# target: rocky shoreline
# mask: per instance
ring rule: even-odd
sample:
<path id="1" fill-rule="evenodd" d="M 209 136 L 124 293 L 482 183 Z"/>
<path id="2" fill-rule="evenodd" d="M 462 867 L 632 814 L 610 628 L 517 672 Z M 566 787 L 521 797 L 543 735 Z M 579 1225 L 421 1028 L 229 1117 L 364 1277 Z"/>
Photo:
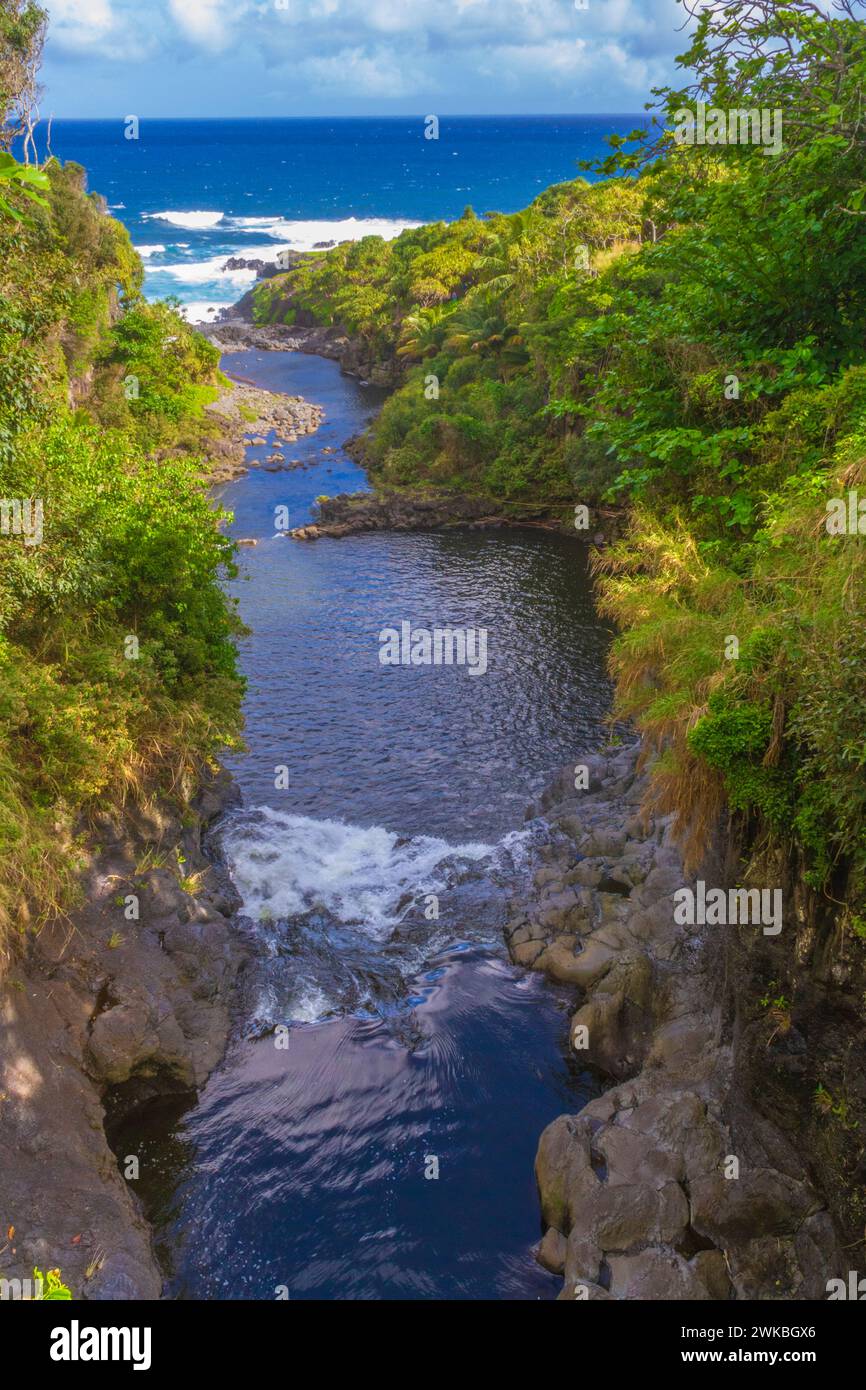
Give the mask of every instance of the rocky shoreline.
<path id="1" fill-rule="evenodd" d="M 677 926 L 672 893 L 687 883 L 668 817 L 647 816 L 640 810 L 646 789 L 638 741 L 582 757 L 588 787 L 576 791 L 573 767 L 565 770 L 526 812 L 538 830 L 531 883 L 513 904 L 504 935 L 513 961 L 578 991 L 569 1033 L 575 1056 L 599 1075 L 607 1088 L 578 1113 L 554 1120 L 540 1138 L 536 1167 L 544 1230 L 537 1260 L 564 1280 L 559 1299 L 824 1299 L 828 1277 L 845 1277 L 848 1264 L 830 1214 L 791 1140 L 738 1086 L 738 1045 L 726 990 L 726 933 L 756 929 Z M 164 1282 L 132 1179 L 126 1181 L 105 1129 L 161 1097 L 193 1098 L 223 1054 L 242 999 L 243 972 L 254 948 L 237 916 L 239 902 L 224 867 L 206 853 L 206 828 L 237 796 L 230 778 L 223 772 L 206 784 L 186 814 L 165 803 L 97 822 L 83 888 L 86 905 L 66 922 L 55 921 L 30 943 L 3 1005 L 6 1046 L 0 1072 L 0 1189 L 4 1226 L 13 1232 L 0 1254 L 2 1277 L 26 1279 L 35 1267 L 59 1266 L 76 1299 L 158 1299 Z M 131 896 L 140 916 L 127 924 Z"/>
<path id="2" fill-rule="evenodd" d="M 68 918 L 53 921 L 27 943 L 26 956 L 11 967 L 2 1005 L 4 1044 L 0 1065 L 0 1277 L 30 1279 L 34 1268 L 58 1268 L 76 1300 L 156 1299 L 164 1282 L 137 1196 L 135 1176 L 124 1179 L 106 1133 L 106 1114 L 116 1121 L 159 1096 L 194 1097 L 223 1055 L 239 998 L 239 983 L 250 949 L 234 917 L 240 903 L 224 868 L 207 854 L 203 841 L 208 825 L 236 796 L 227 772 L 208 778 L 186 812 L 167 802 L 125 812 L 122 820 L 103 815 L 89 829 L 91 848 L 82 883 L 84 906 Z"/>
<path id="3" fill-rule="evenodd" d="M 367 531 L 406 531 L 449 528 L 490 529 L 519 525 L 566 532 L 570 522 L 545 507 L 524 506 L 506 511 L 494 499 L 458 494 L 426 495 L 420 492 L 378 492 L 342 494 L 332 498 L 320 498 L 317 504 L 318 519 L 289 533 L 294 540 L 313 541 L 324 538 L 336 538 Z M 605 533 L 600 531 L 592 537 L 599 545 L 605 541 Z"/>
<path id="4" fill-rule="evenodd" d="M 283 451 L 301 437 L 316 432 L 324 417 L 324 409 L 299 397 L 288 396 L 266 390 L 241 381 L 234 381 L 221 389 L 218 398 L 206 408 L 219 427 L 218 438 L 209 444 L 208 479 L 213 484 L 231 481 L 255 467 L 276 471 L 300 466 L 299 461 L 288 459 Z M 248 452 L 248 446 L 265 446 L 269 441 L 273 449 L 267 457 L 260 459 Z"/>
<path id="5" fill-rule="evenodd" d="M 576 1115 L 564 1115 L 549 1125 L 540 1139 L 536 1168 L 545 1231 L 537 1259 L 565 1281 L 559 1299 L 825 1299 L 828 1277 L 845 1276 L 851 1258 L 843 1253 L 827 1204 L 815 1189 L 791 1138 L 761 1112 L 740 1083 L 737 1035 L 725 986 L 728 933 L 755 933 L 756 927 L 692 927 L 675 925 L 673 893 L 687 883 L 668 817 L 646 817 L 641 810 L 647 780 L 639 771 L 639 743 L 583 757 L 589 787 L 575 791 L 574 769 L 565 770 L 527 815 L 544 819 L 549 832 L 535 872 L 533 892 L 515 906 L 505 933 L 513 960 L 580 991 L 570 1033 L 575 1053 L 613 1085 Z"/>
<path id="6" fill-rule="evenodd" d="M 255 325 L 244 314 L 245 301 L 241 300 L 226 317 L 212 324 L 199 325 L 201 331 L 223 354 L 252 349 L 264 351 L 298 351 L 335 360 L 346 374 L 357 377 L 367 384 L 390 388 L 396 384 L 399 372 L 397 365 L 379 362 L 367 356 L 364 344 L 339 328 L 310 324 L 287 325 L 283 324 Z"/>

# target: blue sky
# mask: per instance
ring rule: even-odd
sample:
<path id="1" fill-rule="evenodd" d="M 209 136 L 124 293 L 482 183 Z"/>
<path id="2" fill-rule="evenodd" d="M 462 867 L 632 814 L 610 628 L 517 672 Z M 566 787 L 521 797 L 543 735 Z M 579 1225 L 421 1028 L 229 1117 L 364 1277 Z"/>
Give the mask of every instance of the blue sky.
<path id="1" fill-rule="evenodd" d="M 42 115 L 64 117 L 250 116 L 582 112 L 632 112 L 641 110 L 651 88 L 674 77 L 673 56 L 685 49 L 684 12 L 676 0 L 45 0 L 51 19 L 43 76 Z"/>

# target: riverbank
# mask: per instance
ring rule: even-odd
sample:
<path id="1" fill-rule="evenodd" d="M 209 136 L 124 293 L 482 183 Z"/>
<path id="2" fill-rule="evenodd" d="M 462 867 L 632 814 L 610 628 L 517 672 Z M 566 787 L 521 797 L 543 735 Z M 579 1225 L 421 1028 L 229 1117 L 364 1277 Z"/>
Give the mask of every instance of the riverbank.
<path id="1" fill-rule="evenodd" d="M 545 1231 L 538 1255 L 541 1265 L 564 1280 L 561 1298 L 680 1299 L 823 1298 L 827 1279 L 846 1270 L 828 1203 L 815 1188 L 797 1145 L 796 1127 L 769 1118 L 754 1104 L 752 1064 L 742 1025 L 743 1003 L 734 996 L 743 976 L 726 929 L 677 927 L 673 894 L 689 882 L 672 832 L 672 816 L 642 816 L 648 777 L 638 771 L 640 745 L 636 743 L 585 757 L 588 788 L 575 790 L 573 768 L 562 774 L 526 812 L 543 844 L 535 850 L 533 881 L 512 907 L 505 933 L 513 962 L 578 991 L 570 1032 L 575 1057 L 604 1077 L 605 1093 L 578 1113 L 554 1120 L 541 1137 L 536 1167 Z M 498 528 L 511 522 L 479 498 L 441 499 L 356 493 L 318 500 L 317 521 L 294 530 L 297 539 L 425 530 Z M 701 871 L 713 882 L 733 881 L 720 844 Z M 768 1063 L 784 1061 L 785 1037 L 770 1037 Z"/>
<path id="2" fill-rule="evenodd" d="M 341 328 L 300 322 L 293 324 L 255 324 L 253 320 L 251 295 L 247 295 L 225 313 L 215 324 L 200 324 L 200 330 L 221 353 L 252 349 L 263 351 L 297 351 L 337 361 L 344 372 L 375 386 L 390 388 L 396 385 L 399 373 L 396 365 L 378 360 L 360 338 L 351 336 Z"/>
<path id="3" fill-rule="evenodd" d="M 398 493 L 381 492 L 348 494 L 317 499 L 317 521 L 294 529 L 290 534 L 295 540 L 312 541 L 324 538 L 335 539 L 364 532 L 434 530 L 456 527 L 475 529 L 492 529 L 511 526 L 532 527 L 568 534 L 569 520 L 545 507 L 511 509 L 508 513 L 493 499 L 459 494 L 427 495 L 407 491 Z M 593 537 L 598 544 L 604 543 L 604 533 L 598 530 Z"/>
<path id="4" fill-rule="evenodd" d="M 211 484 L 223 483 L 243 475 L 250 467 L 261 467 L 274 472 L 302 465 L 300 461 L 289 458 L 285 451 L 300 438 L 316 431 L 325 417 L 322 409 L 298 396 L 288 397 L 236 379 L 220 387 L 217 399 L 206 407 L 207 414 L 218 423 L 218 437 L 209 443 L 207 473 Z M 267 442 L 270 435 L 271 453 L 260 459 L 247 445 L 260 446 Z"/>
<path id="5" fill-rule="evenodd" d="M 544 1130 L 535 1163 L 545 1231 L 538 1258 L 544 1266 L 565 1279 L 560 1299 L 823 1299 L 829 1277 L 845 1277 L 851 1257 L 842 1250 L 827 1204 L 810 1181 L 799 1136 L 774 1124 L 753 1101 L 742 1030 L 737 1028 L 732 938 L 761 932 L 760 926 L 677 926 L 673 894 L 696 881 L 685 876 L 669 817 L 646 816 L 640 811 L 647 789 L 639 742 L 581 757 L 587 789 L 575 791 L 575 768 L 566 769 L 527 814 L 542 817 L 549 831 L 534 876 L 534 892 L 516 904 L 506 932 L 512 959 L 579 990 L 570 1032 L 573 1048 L 613 1084 L 575 1115 L 563 1115 Z M 710 854 L 702 871 L 713 882 L 725 882 Z"/>
<path id="6" fill-rule="evenodd" d="M 569 1033 L 576 1056 L 611 1083 L 601 1096 L 549 1125 L 540 1139 L 536 1169 L 545 1232 L 538 1262 L 564 1280 L 561 1298 L 694 1299 L 824 1298 L 827 1279 L 848 1269 L 825 1205 L 789 1138 L 758 1112 L 734 1083 L 739 1068 L 723 969 L 727 948 L 717 929 L 676 927 L 672 894 L 687 881 L 667 817 L 642 817 L 645 778 L 637 772 L 639 744 L 584 755 L 587 790 L 574 790 L 574 767 L 564 771 L 526 812 L 535 827 L 532 883 L 514 903 L 504 932 L 514 963 L 579 991 Z M 237 798 L 225 773 L 201 792 L 184 818 L 167 805 L 98 825 L 100 841 L 86 875 L 87 907 L 66 923 L 55 923 L 34 942 L 5 1010 L 8 1046 L 2 1075 L 4 1199 L 18 1224 L 3 1256 L 4 1278 L 27 1278 L 34 1267 L 58 1262 L 77 1299 L 159 1298 L 163 1278 L 137 1198 L 133 1154 L 113 1153 L 105 1132 L 122 1128 L 136 1108 L 170 1097 L 192 1100 L 224 1053 L 251 944 L 237 929 L 238 897 L 223 868 L 202 847 L 207 826 Z M 132 901 L 141 915 L 135 923 L 124 920 Z"/>
<path id="7" fill-rule="evenodd" d="M 0 1271 L 7 1280 L 31 1278 L 34 1268 L 59 1267 L 74 1299 L 107 1300 L 158 1299 L 164 1280 L 136 1194 L 141 1156 L 114 1154 L 107 1133 L 134 1109 L 162 1096 L 193 1097 L 224 1054 L 249 946 L 232 918 L 240 904 L 223 865 L 208 854 L 204 841 L 209 825 L 237 796 L 225 772 L 206 780 L 185 811 L 166 801 L 94 819 L 81 885 L 84 905 L 67 918 L 55 920 L 27 943 L 26 955 L 11 967 L 3 1002 L 4 1049 L 0 1063 L 0 1163 L 4 1238 L 0 1246 Z"/>
<path id="8" fill-rule="evenodd" d="M 257 469 L 219 492 L 236 534 L 259 541 L 240 555 L 241 574 L 229 587 L 251 632 L 238 645 L 248 685 L 244 755 L 228 759 L 244 799 L 219 834 L 262 951 L 244 977 L 250 1007 L 232 1037 L 227 1056 L 193 1107 L 158 1140 L 159 1106 L 124 1134 L 119 1153 L 146 1152 L 155 1240 L 170 1270 L 167 1297 L 272 1297 L 275 1269 L 293 1297 L 551 1298 L 557 1281 L 533 1261 L 539 1214 L 531 1177 L 536 1137 L 560 1108 L 565 1087 L 578 1104 L 587 1091 L 564 1050 L 565 992 L 508 964 L 501 934 L 509 885 L 522 880 L 523 832 L 514 836 L 529 794 L 571 751 L 576 731 L 595 742 L 604 728 L 606 630 L 592 611 L 583 547 L 541 530 L 376 532 L 321 546 L 287 546 L 273 531 L 274 507 L 285 504 L 296 524 L 306 519 L 317 493 L 363 486 L 362 470 L 332 446 L 361 428 L 376 398 L 330 361 L 307 355 L 249 352 L 224 358 L 222 370 L 325 405 L 322 429 L 296 446 L 315 470 L 273 474 Z M 462 672 L 389 672 L 379 664 L 377 634 L 387 615 L 429 611 L 484 620 L 491 630 L 491 666 L 482 681 L 464 681 Z M 439 1185 L 424 1179 L 423 1152 L 440 1155 Z M 425 917 L 422 885 L 439 895 L 439 919 Z M 274 767 L 289 767 L 288 788 L 275 787 Z M 274 1046 L 287 1027 L 288 1047 Z"/>
<path id="9" fill-rule="evenodd" d="M 11 963 L 2 1008 L 4 1047 L 0 1063 L 0 1163 L 3 1229 L 11 1233 L 0 1245 L 0 1276 L 10 1280 L 31 1278 L 34 1268 L 59 1267 L 75 1299 L 150 1299 L 160 1297 L 165 1279 L 137 1193 L 143 1157 L 114 1152 L 113 1139 L 138 1111 L 169 1101 L 192 1103 L 223 1055 L 241 999 L 240 980 L 253 947 L 236 920 L 241 903 L 224 863 L 205 848 L 209 826 L 240 798 L 232 776 L 224 770 L 201 772 L 198 785 L 184 784 L 175 800 L 157 797 L 110 813 L 97 813 L 80 825 L 76 851 L 80 860 L 75 911 L 48 921 Z M 271 472 L 294 467 L 279 450 L 319 430 L 324 409 L 302 398 L 237 380 L 221 385 L 217 400 L 206 408 L 218 421 L 218 436 L 209 440 L 208 480 L 221 485 L 257 467 Z M 266 434 L 273 453 L 260 457 Z"/>
<path id="10" fill-rule="evenodd" d="M 316 519 L 290 532 L 295 540 L 310 541 L 381 530 L 407 531 L 459 527 L 486 529 L 511 526 L 535 527 L 576 536 L 597 546 L 605 546 L 623 534 L 628 520 L 625 508 L 597 504 L 579 509 L 586 514 L 577 520 L 574 505 L 551 505 L 546 501 L 510 500 L 480 494 L 477 488 L 460 492 L 453 488 L 407 487 L 396 489 L 380 486 L 371 470 L 367 439 L 362 433 L 345 442 L 346 451 L 369 474 L 373 491 L 318 498 Z M 370 348 L 361 337 L 348 335 L 342 328 L 317 325 L 256 324 L 252 323 L 252 291 L 226 312 L 218 324 L 202 326 L 202 332 L 221 353 L 251 352 L 300 352 L 338 362 L 341 371 L 367 384 L 391 390 L 397 385 L 400 376 L 398 362 L 382 362 L 370 357 Z M 239 475 L 243 465 L 233 460 L 232 470 L 214 472 L 215 481 Z M 243 439 L 243 431 L 235 434 L 235 441 Z"/>

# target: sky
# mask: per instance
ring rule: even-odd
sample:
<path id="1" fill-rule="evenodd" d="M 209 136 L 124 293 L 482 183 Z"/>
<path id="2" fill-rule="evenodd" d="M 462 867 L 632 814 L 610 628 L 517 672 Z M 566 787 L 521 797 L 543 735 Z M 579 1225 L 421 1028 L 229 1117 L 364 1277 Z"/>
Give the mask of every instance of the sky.
<path id="1" fill-rule="evenodd" d="M 42 0 L 50 15 L 41 107 L 43 117 L 192 117 L 640 112 L 652 88 L 674 78 L 674 56 L 687 48 L 682 7 L 677 0 Z"/>

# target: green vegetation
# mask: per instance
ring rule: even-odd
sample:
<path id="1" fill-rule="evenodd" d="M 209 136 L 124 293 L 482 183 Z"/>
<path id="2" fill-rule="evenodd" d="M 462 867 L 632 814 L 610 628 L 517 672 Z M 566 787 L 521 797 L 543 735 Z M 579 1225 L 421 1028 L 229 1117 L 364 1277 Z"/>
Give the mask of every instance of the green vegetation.
<path id="1" fill-rule="evenodd" d="M 866 486 L 866 133 L 862 120 L 866 43 L 862 0 L 845 0 L 826 16 L 806 0 L 705 8 L 680 63 L 692 85 L 656 93 L 655 118 L 629 139 L 614 138 L 594 184 L 580 179 L 550 189 L 519 215 L 474 216 L 406 232 L 390 244 L 371 238 L 315 256 L 256 291 L 257 318 L 339 324 L 360 342 L 366 355 L 400 371 L 399 385 L 366 439 L 365 459 L 380 485 L 484 492 L 509 505 L 618 504 L 629 509 L 628 533 L 598 560 L 601 605 L 620 627 L 612 656 L 619 715 L 634 719 L 657 751 L 653 792 L 659 809 L 676 811 L 692 863 L 706 846 L 708 830 L 726 806 L 740 817 L 748 840 L 770 842 L 798 858 L 813 889 L 854 908 L 866 900 L 866 653 L 863 536 L 830 536 L 824 524 L 828 500 Z M 783 150 L 769 156 L 760 143 L 690 144 L 675 142 L 676 112 L 699 101 L 727 110 L 781 112 Z"/>
<path id="2" fill-rule="evenodd" d="M 524 213 L 477 218 L 470 207 L 457 222 L 409 230 L 390 243 L 373 236 L 306 260 L 296 269 L 264 283 L 255 290 L 255 315 L 260 322 L 283 322 L 288 303 L 292 311 L 323 324 L 338 323 L 361 342 L 366 357 L 402 364 L 403 384 L 388 401 L 369 438 L 366 458 L 376 479 L 391 487 L 432 484 L 456 490 L 482 491 L 507 500 L 566 504 L 578 487 L 599 475 L 597 449 L 581 447 L 581 431 L 559 395 L 571 392 L 582 374 L 580 362 L 569 362 L 568 340 L 578 321 L 602 315 L 608 302 L 595 271 L 580 269 L 588 255 L 598 268 L 639 247 L 642 234 L 641 195 L 633 180 L 617 179 L 595 187 L 582 180 L 548 189 Z"/>
<path id="3" fill-rule="evenodd" d="M 0 554 L 0 957 L 13 934 L 69 900 L 78 864 L 74 838 L 88 812 L 161 791 L 185 795 L 202 765 L 238 734 L 240 689 L 233 638 L 238 622 L 217 581 L 232 568 L 232 549 L 209 502 L 198 458 L 212 426 L 202 412 L 218 387 L 217 354 L 168 304 L 147 305 L 140 296 L 142 268 L 125 232 L 85 190 L 82 169 L 50 161 L 43 172 L 41 202 L 35 205 L 19 179 L 3 181 L 11 213 L 0 212 L 0 499 L 5 499 Z M 32 518 L 40 510 L 41 542 L 23 533 L 13 504 Z"/>
<path id="4" fill-rule="evenodd" d="M 35 167 L 19 164 L 9 152 L 1 151 L 0 156 L 0 188 L 4 185 L 16 186 L 31 201 L 47 206 L 40 192 L 48 187 L 47 175 L 42 170 Z M 0 213 L 17 218 L 22 216 L 0 195 Z"/>
<path id="5" fill-rule="evenodd" d="M 23 138 L 25 151 L 31 150 L 32 129 L 36 121 L 39 92 L 38 75 L 48 18 L 47 11 L 33 0 L 0 0 L 0 150 L 8 150 L 17 138 Z"/>
<path id="6" fill-rule="evenodd" d="M 316 253 L 254 290 L 257 320 L 338 325 L 399 381 L 365 442 L 365 460 L 381 485 L 484 493 L 509 508 L 618 505 L 628 510 L 628 533 L 598 559 L 600 605 L 620 628 L 612 653 L 618 715 L 634 719 L 655 751 L 654 802 L 676 814 L 692 863 L 725 807 L 740 819 L 747 839 L 783 849 L 827 902 L 845 902 L 854 939 L 866 917 L 866 647 L 863 536 L 827 534 L 827 501 L 866 488 L 866 130 L 861 119 L 866 63 L 862 0 L 844 0 L 827 16 L 806 0 L 704 9 L 681 63 L 691 85 L 657 94 L 655 123 L 613 146 L 594 174 L 549 189 L 520 214 L 462 218 Z M 197 461 L 213 427 L 204 409 L 219 387 L 216 352 L 168 305 L 140 299 L 141 267 L 125 233 L 87 193 L 77 165 L 25 170 L 4 156 L 0 174 L 0 497 L 44 500 L 44 541 L 0 537 L 0 719 L 0 931 L 57 901 L 75 868 L 71 828 L 83 809 L 174 785 L 237 733 L 239 687 L 232 638 L 237 623 L 216 581 L 232 553 L 205 498 Z M 673 140 L 677 111 L 701 101 L 724 110 L 781 112 L 783 151 L 768 155 L 760 143 L 684 145 Z M 20 110 L 42 33 L 36 6 L 3 7 L 21 38 L 20 64 L 0 79 L 6 110 Z"/>
<path id="7" fill-rule="evenodd" d="M 44 1274 L 38 1268 L 34 1268 L 34 1279 L 37 1284 L 37 1288 L 41 1288 L 41 1300 L 46 1301 L 72 1301 L 72 1292 L 62 1281 L 60 1268 L 49 1270 Z"/>

